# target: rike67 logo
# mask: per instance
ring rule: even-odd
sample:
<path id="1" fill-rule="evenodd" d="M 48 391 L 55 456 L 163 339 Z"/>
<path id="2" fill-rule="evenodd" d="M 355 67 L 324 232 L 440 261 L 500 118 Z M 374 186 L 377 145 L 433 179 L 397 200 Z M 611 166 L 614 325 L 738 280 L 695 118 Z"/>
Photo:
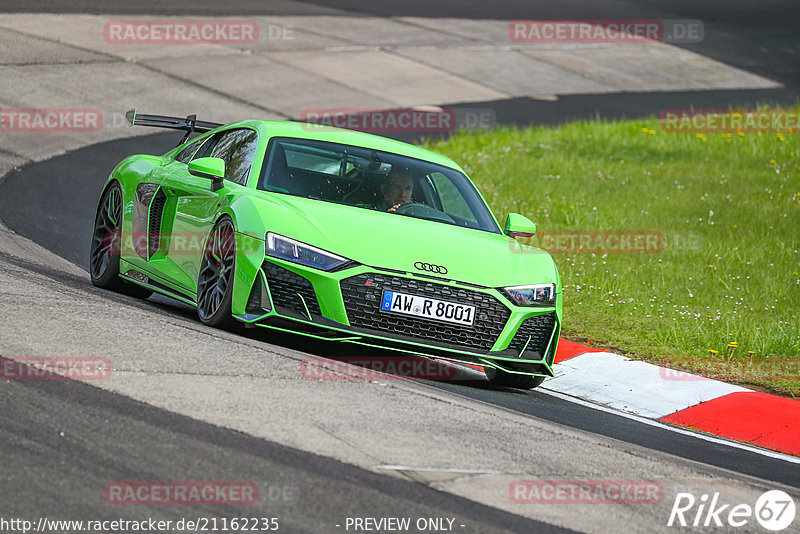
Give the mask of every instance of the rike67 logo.
<path id="1" fill-rule="evenodd" d="M 783 531 L 793 524 L 796 513 L 796 506 L 793 498 L 785 492 L 778 490 L 764 492 L 756 501 L 754 506 L 745 503 L 737 504 L 723 503 L 720 498 L 720 493 L 716 492 L 711 496 L 704 494 L 698 499 L 691 493 L 677 493 L 670 515 L 667 526 L 690 527 L 717 527 L 736 528 L 752 525 L 753 517 L 760 526 L 769 531 Z"/>

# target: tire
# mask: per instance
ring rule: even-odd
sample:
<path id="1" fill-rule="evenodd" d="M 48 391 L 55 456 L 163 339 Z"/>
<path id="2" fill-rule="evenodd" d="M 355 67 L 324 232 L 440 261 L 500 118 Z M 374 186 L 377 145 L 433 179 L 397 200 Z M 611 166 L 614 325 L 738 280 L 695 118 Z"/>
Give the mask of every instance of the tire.
<path id="1" fill-rule="evenodd" d="M 535 376 L 518 374 L 506 372 L 491 366 L 486 365 L 483 370 L 491 384 L 496 386 L 530 390 L 536 388 L 545 380 L 545 376 Z"/>
<path id="2" fill-rule="evenodd" d="M 90 252 L 89 268 L 91 281 L 94 286 L 139 298 L 145 299 L 152 295 L 152 291 L 137 285 L 125 282 L 120 276 L 120 244 L 122 240 L 121 228 L 123 207 L 122 192 L 119 184 L 114 182 L 105 192 L 101 199 L 96 215 Z"/>
<path id="3" fill-rule="evenodd" d="M 236 248 L 233 220 L 224 215 L 217 223 L 209 236 L 204 251 L 198 278 L 197 303 L 198 316 L 201 322 L 209 326 L 230 330 L 236 326 L 237 322 L 233 319 L 231 309 Z"/>

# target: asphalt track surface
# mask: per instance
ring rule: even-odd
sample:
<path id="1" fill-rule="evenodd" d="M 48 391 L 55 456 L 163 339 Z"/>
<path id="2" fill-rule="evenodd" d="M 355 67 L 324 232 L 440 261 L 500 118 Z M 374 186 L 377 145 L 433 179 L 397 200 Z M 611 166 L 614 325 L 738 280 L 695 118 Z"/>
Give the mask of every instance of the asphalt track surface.
<path id="1" fill-rule="evenodd" d="M 749 0 L 715 0 L 704 2 L 693 0 L 620 0 L 599 2 L 591 0 L 501 0 L 490 2 L 483 0 L 311 0 L 303 1 L 275 0 L 271 1 L 249 0 L 222 3 L 215 0 L 178 0 L 170 2 L 151 0 L 132 2 L 121 0 L 1 0 L 0 12 L 89 13 L 127 15 L 145 14 L 152 15 L 242 16 L 253 15 L 356 15 L 388 17 L 462 18 L 507 20 L 526 19 L 697 19 L 704 23 L 704 38 L 701 42 L 676 45 L 691 51 L 779 82 L 785 87 L 776 89 L 593 94 L 561 96 L 555 102 L 521 98 L 490 102 L 449 103 L 448 108 L 477 107 L 494 109 L 499 123 L 522 125 L 533 124 L 555 124 L 575 119 L 608 118 L 632 118 L 657 114 L 665 109 L 753 107 L 758 104 L 789 105 L 799 102 L 800 89 L 800 3 L 795 0 L 756 2 Z"/>
<path id="2" fill-rule="evenodd" d="M 168 151 L 181 136 L 174 133 L 160 134 L 108 142 L 87 147 L 10 173 L 0 184 L 0 218 L 13 230 L 85 269 L 87 265 L 95 206 L 106 178 L 118 161 L 130 154 L 139 153 L 159 154 Z M 628 418 L 565 401 L 535 390 L 528 392 L 490 388 L 485 380 L 477 379 L 473 381 L 427 382 L 435 387 L 532 416 L 692 460 L 800 488 L 800 471 L 794 464 L 788 470 L 786 462 L 655 426 L 646 425 Z M 358 355 L 352 346 L 341 348 L 335 343 L 313 342 L 300 337 L 288 336 L 266 337 L 260 332 L 245 335 L 261 336 L 265 341 L 305 352 L 330 357 Z M 152 307 L 153 311 L 195 318 L 195 312 L 187 306 L 167 299 L 157 297 L 142 305 Z M 43 214 L 43 217 L 30 217 L 31 213 Z"/>
<path id="3" fill-rule="evenodd" d="M 0 448 L 3 452 L 3 478 L 6 484 L 2 506 L 2 517 L 110 520 L 123 519 L 140 521 L 144 518 L 176 522 L 181 519 L 261 517 L 278 518 L 279 532 L 341 532 L 346 517 L 451 517 L 462 532 L 523 532 L 564 533 L 572 531 L 511 514 L 411 482 L 367 471 L 350 465 L 221 428 L 96 389 L 82 382 L 6 382 L 0 389 L 3 416 L 0 420 Z M 110 481 L 132 480 L 204 480 L 251 481 L 259 485 L 258 503 L 247 506 L 103 506 L 104 486 Z"/>

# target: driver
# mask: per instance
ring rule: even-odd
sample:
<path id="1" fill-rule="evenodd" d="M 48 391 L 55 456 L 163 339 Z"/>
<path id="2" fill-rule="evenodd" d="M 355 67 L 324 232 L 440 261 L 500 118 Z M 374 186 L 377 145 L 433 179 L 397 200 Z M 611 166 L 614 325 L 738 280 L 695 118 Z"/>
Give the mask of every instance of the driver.
<path id="1" fill-rule="evenodd" d="M 382 199 L 380 204 L 377 208 L 384 211 L 395 212 L 401 206 L 405 204 L 410 203 L 414 187 L 414 182 L 412 176 L 402 171 L 393 171 L 388 181 L 380 185 L 380 190 Z"/>

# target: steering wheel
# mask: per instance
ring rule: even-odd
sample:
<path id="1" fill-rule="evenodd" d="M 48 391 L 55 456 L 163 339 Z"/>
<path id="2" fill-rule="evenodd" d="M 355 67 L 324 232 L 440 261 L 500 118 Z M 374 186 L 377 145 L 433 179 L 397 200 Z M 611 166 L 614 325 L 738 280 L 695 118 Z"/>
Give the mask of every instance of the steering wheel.
<path id="1" fill-rule="evenodd" d="M 398 214 L 403 215 L 430 220 L 439 221 L 450 223 L 455 223 L 455 220 L 444 212 L 435 209 L 425 204 L 413 202 L 409 202 L 398 207 L 394 212 Z"/>

